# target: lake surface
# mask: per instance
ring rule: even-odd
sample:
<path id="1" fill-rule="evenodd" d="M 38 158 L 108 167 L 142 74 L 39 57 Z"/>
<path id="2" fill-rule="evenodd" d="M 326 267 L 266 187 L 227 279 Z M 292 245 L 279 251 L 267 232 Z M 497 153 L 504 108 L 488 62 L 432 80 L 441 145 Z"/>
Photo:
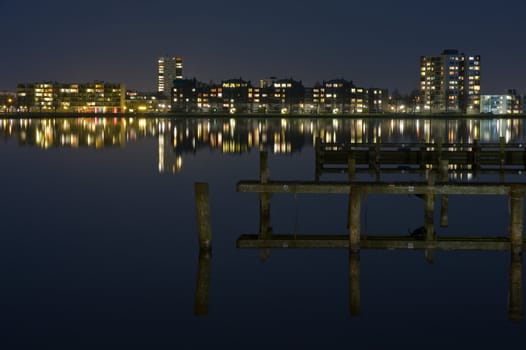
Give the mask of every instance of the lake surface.
<path id="1" fill-rule="evenodd" d="M 521 260 L 505 250 L 434 250 L 431 260 L 424 250 L 362 249 L 359 256 L 359 312 L 349 310 L 356 306 L 356 280 L 350 281 L 350 258 L 348 249 L 236 249 L 236 240 L 243 234 L 257 234 L 260 227 L 260 206 L 258 194 L 235 191 L 237 182 L 260 179 L 260 151 L 267 151 L 271 180 L 314 182 L 316 175 L 316 143 L 395 143 L 399 145 L 418 143 L 526 144 L 526 122 L 520 119 L 214 119 L 189 117 L 176 119 L 110 118 L 0 119 L 0 210 L 3 225 L 0 236 L 0 342 L 5 349 L 40 348 L 112 348 L 171 349 L 238 348 L 262 349 L 377 348 L 504 348 L 523 344 L 526 324 L 522 317 L 524 267 Z M 270 214 L 274 234 L 347 234 L 348 194 L 307 194 L 273 193 Z M 434 224 L 438 236 L 509 236 L 509 201 L 507 196 L 449 195 L 448 227 L 440 227 L 440 195 L 435 200 Z M 423 225 L 424 207 L 419 196 L 374 194 L 363 200 L 360 213 L 362 234 L 408 235 Z M 194 192 L 196 182 L 209 183 L 212 238 L 212 254 L 200 254 Z M 469 169 L 450 170 L 449 181 L 462 183 L 493 182 L 526 183 L 522 168 L 505 172 L 476 172 Z M 428 181 L 429 169 L 413 173 L 402 168 L 388 174 L 369 172 L 356 174 L 359 181 Z M 347 181 L 347 173 L 322 173 L 319 181 Z M 520 300 L 518 316 L 510 317 L 510 302 Z"/>

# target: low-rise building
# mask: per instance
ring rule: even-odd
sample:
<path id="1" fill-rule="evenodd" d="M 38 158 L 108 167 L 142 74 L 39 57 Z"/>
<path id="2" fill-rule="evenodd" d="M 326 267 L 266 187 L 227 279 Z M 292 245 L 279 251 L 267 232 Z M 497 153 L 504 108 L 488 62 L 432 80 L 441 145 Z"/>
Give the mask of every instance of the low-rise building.
<path id="1" fill-rule="evenodd" d="M 0 94 L 0 112 L 5 113 L 11 112 L 15 112 L 16 110 L 16 93 L 11 92 L 7 91 L 1 91 Z"/>
<path id="2" fill-rule="evenodd" d="M 22 112 L 60 112 L 91 113 L 121 113 L 125 111 L 125 88 L 124 84 L 114 83 L 106 83 L 98 81 L 91 83 L 75 83 L 67 84 L 55 82 L 30 83 L 18 84 L 16 93 L 17 97 L 17 109 Z"/>
<path id="3" fill-rule="evenodd" d="M 305 88 L 300 80 L 298 81 L 291 79 L 283 79 L 275 81 L 272 86 L 270 91 L 270 95 L 268 99 L 269 111 L 272 112 L 276 112 L 284 114 L 295 113 L 302 113 L 304 108 L 305 98 Z"/>
<path id="4" fill-rule="evenodd" d="M 198 83 L 196 79 L 179 79 L 173 80 L 173 86 L 171 94 L 171 107 L 172 111 L 177 112 L 194 112 L 198 111 L 198 102 L 199 98 L 198 87 Z"/>
<path id="5" fill-rule="evenodd" d="M 379 88 L 368 88 L 368 113 L 383 113 L 389 111 L 389 98 L 387 89 Z"/>
<path id="6" fill-rule="evenodd" d="M 361 87 L 351 87 L 351 95 L 350 112 L 351 114 L 364 113 L 369 113 L 369 102 L 368 89 Z"/>
<path id="7" fill-rule="evenodd" d="M 481 98 L 481 106 L 480 113 L 485 114 L 505 115 L 520 114 L 522 113 L 522 100 L 521 96 L 517 94 L 516 90 L 511 89 L 504 94 L 482 95 Z"/>
<path id="8" fill-rule="evenodd" d="M 145 93 L 134 90 L 128 90 L 126 93 L 125 108 L 127 113 L 161 113 L 170 111 L 170 100 L 165 98 L 163 94 L 150 92 Z"/>

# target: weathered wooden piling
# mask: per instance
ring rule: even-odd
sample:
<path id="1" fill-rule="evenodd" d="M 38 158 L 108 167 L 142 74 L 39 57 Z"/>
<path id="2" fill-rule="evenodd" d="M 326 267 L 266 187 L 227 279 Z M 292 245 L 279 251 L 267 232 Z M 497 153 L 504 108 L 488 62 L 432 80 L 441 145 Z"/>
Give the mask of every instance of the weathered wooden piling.
<path id="1" fill-rule="evenodd" d="M 480 169 L 480 158 L 481 146 L 479 141 L 478 139 L 474 141 L 472 149 L 473 154 L 473 158 L 472 162 L 475 172 L 478 172 Z"/>
<path id="2" fill-rule="evenodd" d="M 347 158 L 348 171 L 348 175 L 349 181 L 353 181 L 355 179 L 356 167 L 356 162 L 355 155 L 353 151 L 349 151 Z"/>
<path id="3" fill-rule="evenodd" d="M 199 245 L 200 249 L 204 249 L 207 250 L 211 249 L 211 222 L 210 215 L 209 192 L 209 187 L 208 183 L 194 183 L 195 199 L 197 216 L 198 234 Z"/>
<path id="4" fill-rule="evenodd" d="M 360 257 L 359 253 L 354 253 L 350 252 L 349 255 L 349 308 L 351 316 L 360 316 Z"/>
<path id="5" fill-rule="evenodd" d="M 260 171 L 260 182 L 263 183 L 268 183 L 270 176 L 270 170 L 268 166 L 268 152 L 266 151 L 260 151 L 260 163 L 259 167 Z"/>
<path id="6" fill-rule="evenodd" d="M 270 207 L 271 193 L 259 193 L 260 215 L 260 219 L 259 232 L 261 237 L 264 238 L 268 236 L 271 232 L 270 219 Z M 261 184 L 267 184 L 270 178 L 270 171 L 268 165 L 268 153 L 265 151 L 261 151 L 260 154 L 260 180 L 259 178 Z"/>
<path id="7" fill-rule="evenodd" d="M 440 220 L 440 227 L 448 227 L 448 202 L 449 198 L 448 195 L 442 195 L 441 198 Z"/>
<path id="8" fill-rule="evenodd" d="M 505 139 L 504 137 L 500 137 L 499 140 L 499 147 L 500 153 L 499 151 L 500 156 L 499 156 L 501 168 L 505 163 L 505 158 L 506 154 L 505 149 Z"/>
<path id="9" fill-rule="evenodd" d="M 324 162 L 323 154 L 322 149 L 322 141 L 321 137 L 316 137 L 315 140 L 315 146 L 314 144 L 315 152 L 315 181 L 319 181 L 321 176 L 322 170 L 322 165 Z"/>
<path id="10" fill-rule="evenodd" d="M 194 315 L 197 316 L 203 316 L 208 314 L 209 296 L 209 292 L 211 276 L 211 250 L 207 249 L 199 249 L 199 256 L 197 274 L 197 283 L 195 296 Z"/>
<path id="11" fill-rule="evenodd" d="M 424 194 L 424 217 L 425 239 L 427 241 L 431 241 L 435 240 L 434 223 L 434 209 L 435 195 L 432 191 Z M 432 249 L 426 249 L 424 253 L 426 261 L 431 264 L 434 263 L 434 255 Z M 428 174 L 428 184 L 430 187 L 435 185 L 435 174 L 433 171 Z"/>
<path id="12" fill-rule="evenodd" d="M 424 142 L 424 140 L 422 140 L 420 145 L 419 148 L 418 156 L 417 156 L 420 169 L 423 170 L 426 168 L 426 159 L 427 147 Z"/>
<path id="13" fill-rule="evenodd" d="M 523 318 L 523 304 L 522 281 L 522 255 L 512 253 L 511 256 L 509 279 L 510 286 L 509 289 L 508 312 L 508 316 L 509 320 L 515 323 L 521 322 Z"/>
<path id="14" fill-rule="evenodd" d="M 259 237 L 263 239 L 268 239 L 271 237 L 272 231 L 270 220 L 270 209 L 271 205 L 270 205 L 272 194 L 270 193 L 260 193 L 259 196 L 260 220 L 259 227 Z M 261 184 L 268 184 L 270 177 L 270 170 L 268 166 L 268 155 L 267 151 L 260 151 L 260 163 L 259 167 L 260 171 L 260 175 L 259 180 Z M 262 262 L 266 262 L 270 256 L 270 250 L 267 248 L 265 248 L 260 251 L 260 259 Z"/>
<path id="15" fill-rule="evenodd" d="M 434 208 L 435 194 L 430 191 L 424 194 L 424 224 L 426 235 L 426 240 L 433 240 L 435 235 L 434 234 Z M 431 172 L 428 177 L 428 186 L 435 186 L 435 181 L 434 174 L 435 173 Z"/>
<path id="16" fill-rule="evenodd" d="M 360 243 L 361 225 L 360 221 L 361 205 L 361 192 L 359 187 L 352 187 L 350 195 L 349 218 L 350 223 L 349 234 L 349 248 L 352 253 L 358 253 L 360 249 Z"/>
<path id="17" fill-rule="evenodd" d="M 524 196 L 525 190 L 523 186 L 512 185 L 510 189 L 509 197 L 510 203 L 510 239 L 512 252 L 515 254 L 519 254 L 522 253 L 523 237 L 523 222 L 524 200 Z"/>
<path id="18" fill-rule="evenodd" d="M 443 155 L 442 156 L 443 146 L 443 142 L 440 138 L 437 142 L 437 148 L 436 152 L 437 156 L 437 163 L 435 163 L 435 164 L 439 163 L 442 159 Z"/>
<path id="19" fill-rule="evenodd" d="M 447 227 L 448 225 L 448 195 L 442 195 L 441 198 L 440 222 L 440 227 Z M 447 182 L 449 179 L 449 161 L 447 160 L 442 160 L 440 163 L 440 178 L 442 182 Z"/>

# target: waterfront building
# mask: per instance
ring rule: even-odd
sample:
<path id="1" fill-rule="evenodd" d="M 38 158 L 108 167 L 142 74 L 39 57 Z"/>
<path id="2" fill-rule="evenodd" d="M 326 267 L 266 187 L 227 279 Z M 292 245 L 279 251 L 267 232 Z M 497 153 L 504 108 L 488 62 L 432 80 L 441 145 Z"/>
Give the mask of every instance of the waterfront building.
<path id="1" fill-rule="evenodd" d="M 321 113 L 326 113 L 339 114 L 350 113 L 351 95 L 351 90 L 354 86 L 352 82 L 342 79 L 333 79 L 335 80 L 324 81 L 321 83 L 316 83 L 312 90 L 312 102 L 313 108 L 310 110 L 314 110 L 316 114 Z M 307 105 L 311 101 L 306 101 Z"/>
<path id="2" fill-rule="evenodd" d="M 0 91 L 0 112 L 4 113 L 17 111 L 16 110 L 16 93 L 5 91 Z"/>
<path id="3" fill-rule="evenodd" d="M 100 81 L 96 81 L 92 83 L 75 83 L 67 84 L 55 82 L 27 83 L 17 84 L 17 110 L 24 112 L 64 112 L 87 113 L 120 113 L 125 111 L 125 88 L 124 84 L 116 83 L 107 83 Z"/>
<path id="4" fill-rule="evenodd" d="M 165 98 L 161 93 L 148 92 L 146 93 L 135 90 L 127 90 L 126 93 L 126 97 L 125 102 L 126 112 L 133 113 L 159 113 L 168 112 L 170 109 L 170 100 Z"/>
<path id="5" fill-rule="evenodd" d="M 173 84 L 171 96 L 171 107 L 172 111 L 177 112 L 196 112 L 198 109 L 198 83 L 196 79 L 178 79 L 174 80 L 172 84 Z"/>
<path id="6" fill-rule="evenodd" d="M 56 109 L 53 102 L 54 100 L 54 90 L 53 88 L 54 84 L 50 82 L 44 83 L 36 83 L 18 84 L 16 89 L 17 99 L 17 109 L 22 112 L 27 111 L 34 111 L 38 112 L 43 111 L 53 111 Z"/>
<path id="7" fill-rule="evenodd" d="M 223 111 L 226 111 L 232 114 L 242 112 L 246 112 L 252 109 L 252 104 L 254 96 L 253 88 L 250 81 L 245 81 L 240 78 L 238 79 L 232 79 L 224 81 L 221 83 L 223 99 Z"/>
<path id="8" fill-rule="evenodd" d="M 368 89 L 361 87 L 352 87 L 351 90 L 350 114 L 369 113 L 369 102 Z"/>
<path id="9" fill-rule="evenodd" d="M 204 90 L 202 94 L 203 108 L 204 111 L 207 111 L 206 108 L 213 113 L 219 112 L 223 112 L 223 89 L 221 84 L 210 83 Z"/>
<path id="10" fill-rule="evenodd" d="M 158 92 L 163 94 L 168 97 L 170 96 L 173 86 L 174 80 L 178 80 L 183 79 L 183 59 L 180 57 L 165 56 L 158 58 Z"/>
<path id="11" fill-rule="evenodd" d="M 298 81 L 291 79 L 283 79 L 275 81 L 272 86 L 268 100 L 269 110 L 271 112 L 278 112 L 284 114 L 303 112 L 305 100 L 305 88 L 300 80 Z"/>
<path id="12" fill-rule="evenodd" d="M 352 81 L 348 81 L 343 79 L 334 79 L 336 80 L 323 81 L 323 88 L 321 96 L 324 101 L 322 111 L 334 114 L 341 114 L 350 112 L 351 95 L 351 91 L 354 86 Z"/>
<path id="13" fill-rule="evenodd" d="M 387 89 L 379 88 L 368 88 L 368 113 L 381 113 L 388 112 L 388 104 L 389 98 Z"/>
<path id="14" fill-rule="evenodd" d="M 456 50 L 446 49 L 441 55 L 435 56 L 421 56 L 420 61 L 420 90 L 423 101 L 423 111 L 435 113 L 449 112 L 473 114 L 480 112 L 480 63 L 481 59 L 479 55 L 471 56 L 466 55 Z"/>
<path id="15" fill-rule="evenodd" d="M 249 109 L 250 112 L 261 113 L 265 113 L 267 109 L 268 91 L 270 87 L 263 87 L 265 88 L 259 87 L 249 87 L 248 93 L 248 97 L 250 102 Z"/>
<path id="16" fill-rule="evenodd" d="M 480 113 L 487 114 L 503 115 L 522 114 L 522 98 L 517 94 L 516 90 L 510 89 L 512 90 L 508 90 L 506 94 L 482 95 L 481 98 L 481 106 Z"/>

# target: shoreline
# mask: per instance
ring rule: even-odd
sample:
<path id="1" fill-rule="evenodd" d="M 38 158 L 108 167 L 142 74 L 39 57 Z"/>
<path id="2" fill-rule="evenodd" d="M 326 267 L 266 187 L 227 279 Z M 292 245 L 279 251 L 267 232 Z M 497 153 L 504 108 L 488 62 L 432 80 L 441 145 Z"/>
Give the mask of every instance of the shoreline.
<path id="1" fill-rule="evenodd" d="M 40 112 L 28 112 L 20 113 L 4 113 L 0 114 L 0 119 L 38 119 L 61 118 L 122 118 L 177 119 L 181 118 L 202 119 L 208 119 L 213 118 L 222 119 L 226 118 L 243 119 L 275 119 L 279 118 L 290 119 L 522 119 L 526 118 L 526 114 L 507 114 L 503 115 L 489 114 L 458 114 L 454 113 L 448 114 L 435 114 L 383 113 L 351 114 L 283 114 L 275 113 L 271 114 L 249 113 L 230 114 L 226 113 L 175 113 L 171 112 L 159 113 L 74 113 Z"/>

